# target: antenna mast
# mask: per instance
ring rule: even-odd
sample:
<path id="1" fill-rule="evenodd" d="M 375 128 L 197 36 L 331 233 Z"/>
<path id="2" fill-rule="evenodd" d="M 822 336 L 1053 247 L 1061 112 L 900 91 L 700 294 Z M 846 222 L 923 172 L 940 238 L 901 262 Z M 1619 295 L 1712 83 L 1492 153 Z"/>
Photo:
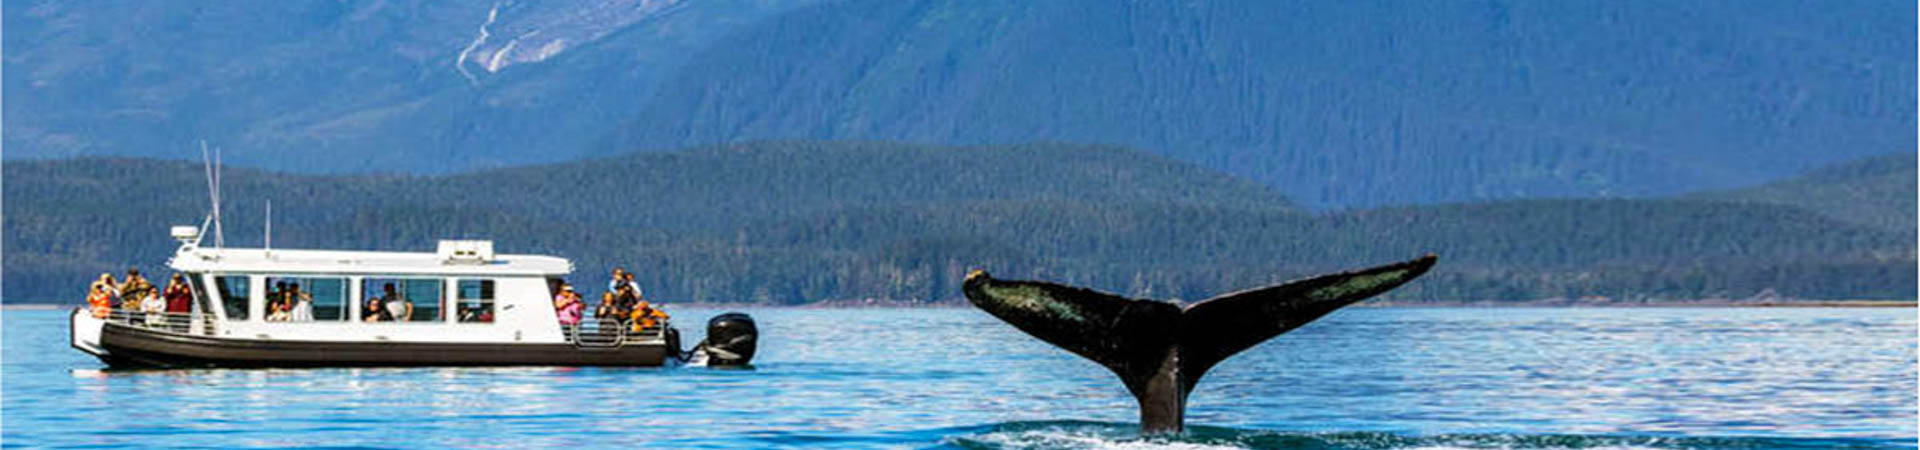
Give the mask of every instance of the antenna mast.
<path id="1" fill-rule="evenodd" d="M 217 249 L 224 249 L 224 238 L 220 215 L 221 208 L 220 189 L 220 172 L 218 150 L 209 151 L 205 140 L 200 140 L 201 148 L 203 152 L 203 160 L 206 166 L 205 171 L 207 178 L 211 211 L 209 216 L 214 236 L 215 245 Z"/>
<path id="2" fill-rule="evenodd" d="M 264 250 L 266 255 L 270 257 L 271 256 L 272 220 L 272 214 L 271 201 L 269 198 L 266 202 L 265 227 L 265 241 Z"/>

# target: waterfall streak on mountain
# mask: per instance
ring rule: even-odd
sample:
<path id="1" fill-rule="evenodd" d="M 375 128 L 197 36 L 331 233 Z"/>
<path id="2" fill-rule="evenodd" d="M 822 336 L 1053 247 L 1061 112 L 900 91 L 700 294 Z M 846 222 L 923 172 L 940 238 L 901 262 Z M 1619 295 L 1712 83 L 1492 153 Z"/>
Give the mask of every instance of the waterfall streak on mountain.
<path id="1" fill-rule="evenodd" d="M 487 27 L 495 22 L 499 8 L 499 4 L 495 3 L 490 9 L 487 19 L 479 28 L 478 34 L 474 40 L 457 55 L 455 68 L 473 84 L 477 84 L 478 80 L 469 72 L 465 69 L 464 65 L 470 53 L 484 43 L 488 38 L 490 34 Z"/>

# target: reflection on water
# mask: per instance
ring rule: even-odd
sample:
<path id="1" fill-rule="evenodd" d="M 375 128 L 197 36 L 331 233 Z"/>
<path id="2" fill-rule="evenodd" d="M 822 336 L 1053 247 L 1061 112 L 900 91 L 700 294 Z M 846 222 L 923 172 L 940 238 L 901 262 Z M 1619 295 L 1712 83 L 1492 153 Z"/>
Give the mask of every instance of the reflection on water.
<path id="1" fill-rule="evenodd" d="M 4 434 L 8 445 L 512 446 L 827 447 L 935 447 L 1592 448 L 1737 448 L 1910 446 L 1915 433 L 1915 323 L 1912 309 L 1362 309 L 1343 311 L 1222 363 L 1204 380 L 1189 402 L 1193 431 L 1177 438 L 1142 438 L 1135 433 L 1133 400 L 1105 369 L 1031 339 L 975 310 L 806 310 L 752 310 L 763 332 L 756 370 L 557 368 L 319 369 L 101 371 L 99 363 L 67 347 L 63 311 L 8 311 L 4 318 Z M 702 319 L 718 312 L 681 310 L 675 316 Z M 703 330 L 689 329 L 687 342 L 697 342 Z"/>

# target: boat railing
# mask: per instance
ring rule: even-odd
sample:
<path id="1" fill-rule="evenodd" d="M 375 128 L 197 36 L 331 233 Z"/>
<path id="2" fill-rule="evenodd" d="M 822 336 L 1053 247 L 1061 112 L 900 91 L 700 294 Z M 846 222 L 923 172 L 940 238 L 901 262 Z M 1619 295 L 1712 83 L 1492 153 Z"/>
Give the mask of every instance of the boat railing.
<path id="1" fill-rule="evenodd" d="M 574 344 L 581 347 L 618 347 L 625 344 L 628 333 L 624 323 L 616 320 L 586 320 L 571 329 L 572 333 L 569 337 Z"/>
<path id="2" fill-rule="evenodd" d="M 663 319 L 657 321 L 654 326 L 635 329 L 629 321 L 608 319 L 606 320 L 587 320 L 571 328 L 568 337 L 575 345 L 582 347 L 619 347 L 636 340 L 661 339 L 669 323 Z"/>
<path id="3" fill-rule="evenodd" d="M 189 334 L 212 335 L 216 334 L 216 324 L 211 314 L 196 313 L 148 312 L 115 308 L 110 311 L 107 318 L 110 322 L 151 329 L 155 331 L 180 334 Z"/>
<path id="4" fill-rule="evenodd" d="M 634 329 L 629 325 L 629 334 L 636 337 L 653 338 L 659 338 L 668 326 L 668 321 L 665 319 L 656 319 L 655 325 L 651 327 L 647 327 L 638 329 Z"/>

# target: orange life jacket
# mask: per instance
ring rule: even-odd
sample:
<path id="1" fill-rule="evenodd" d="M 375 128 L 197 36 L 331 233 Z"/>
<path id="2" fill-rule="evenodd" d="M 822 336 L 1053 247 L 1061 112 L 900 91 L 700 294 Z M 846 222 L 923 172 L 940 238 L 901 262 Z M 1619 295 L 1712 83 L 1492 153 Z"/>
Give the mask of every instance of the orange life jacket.
<path id="1" fill-rule="evenodd" d="M 88 295 L 87 300 L 92 316 L 96 318 L 105 318 L 109 316 L 111 308 L 111 296 L 103 290 L 94 290 Z"/>
<path id="2" fill-rule="evenodd" d="M 633 325 L 632 330 L 637 333 L 644 329 L 657 327 L 658 323 L 657 319 L 665 319 L 669 316 L 661 310 L 653 308 L 645 301 L 640 301 L 632 311 L 630 315 Z"/>

